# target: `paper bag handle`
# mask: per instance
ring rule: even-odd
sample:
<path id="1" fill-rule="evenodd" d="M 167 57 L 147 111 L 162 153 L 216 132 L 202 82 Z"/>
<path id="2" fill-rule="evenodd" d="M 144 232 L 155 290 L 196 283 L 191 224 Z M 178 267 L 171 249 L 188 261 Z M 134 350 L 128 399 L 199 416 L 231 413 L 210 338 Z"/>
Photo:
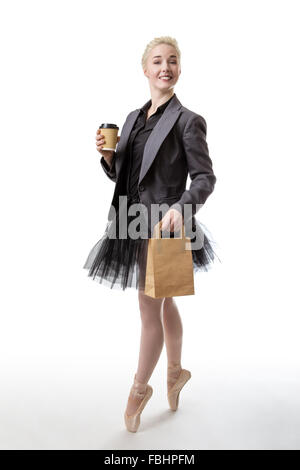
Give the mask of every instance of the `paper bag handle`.
<path id="1" fill-rule="evenodd" d="M 154 238 L 161 238 L 161 231 L 162 220 L 161 220 L 155 225 L 153 235 L 154 233 Z M 186 236 L 185 232 L 185 228 L 184 221 L 182 221 L 181 232 L 181 237 L 179 238 L 183 238 L 182 236 L 184 232 L 184 237 Z"/>

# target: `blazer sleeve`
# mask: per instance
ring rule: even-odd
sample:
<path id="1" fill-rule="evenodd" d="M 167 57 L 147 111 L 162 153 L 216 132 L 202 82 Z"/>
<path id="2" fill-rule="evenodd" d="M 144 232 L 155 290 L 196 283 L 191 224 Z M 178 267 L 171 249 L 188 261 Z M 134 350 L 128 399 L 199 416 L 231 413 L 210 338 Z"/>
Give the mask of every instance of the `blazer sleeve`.
<path id="1" fill-rule="evenodd" d="M 196 114 L 189 119 L 185 127 L 183 135 L 183 145 L 186 158 L 187 166 L 191 181 L 189 189 L 184 191 L 181 197 L 172 207 L 176 208 L 176 204 L 180 204 L 182 211 L 182 215 L 184 215 L 184 204 L 192 204 L 192 216 L 201 208 L 196 206 L 196 204 L 204 204 L 210 194 L 213 192 L 216 181 L 216 177 L 213 170 L 212 160 L 209 155 L 208 145 L 206 141 L 207 127 L 205 119 L 201 116 Z"/>
<path id="2" fill-rule="evenodd" d="M 114 182 L 116 182 L 117 178 L 115 164 L 116 160 L 119 156 L 119 150 L 118 152 L 119 146 L 119 141 L 117 144 L 116 150 L 112 158 L 111 165 L 111 169 L 105 160 L 103 156 L 101 157 L 100 162 L 103 169 L 106 175 Z M 136 110 L 135 111 L 131 111 L 127 116 L 125 121 L 122 127 L 120 135 L 120 139 L 122 138 L 122 134 L 126 123 L 131 116 Z"/>
<path id="3" fill-rule="evenodd" d="M 100 161 L 100 162 L 103 169 L 106 175 L 114 182 L 116 182 L 116 173 L 115 166 L 116 154 L 116 150 L 113 155 L 111 163 L 111 167 L 109 167 L 109 166 L 102 155 Z"/>

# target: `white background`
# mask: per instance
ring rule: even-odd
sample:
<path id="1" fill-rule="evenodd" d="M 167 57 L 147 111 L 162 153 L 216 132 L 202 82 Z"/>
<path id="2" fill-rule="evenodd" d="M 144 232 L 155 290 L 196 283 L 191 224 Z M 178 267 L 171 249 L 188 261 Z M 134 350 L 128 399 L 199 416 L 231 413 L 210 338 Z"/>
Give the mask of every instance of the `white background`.
<path id="1" fill-rule="evenodd" d="M 29 1 L 2 2 L 0 14 L 1 56 L 1 213 L 0 446 L 4 449 L 291 449 L 300 447 L 299 262 L 299 81 L 299 25 L 295 1 L 176 1 Z M 215 190 L 197 216 L 209 228 L 218 244 L 222 263 L 197 278 L 197 295 L 177 298 L 184 326 L 182 365 L 192 371 L 192 378 L 181 397 L 181 407 L 175 414 L 168 410 L 166 395 L 166 359 L 165 348 L 150 381 L 155 393 L 143 413 L 140 430 L 135 435 L 126 431 L 122 417 L 137 364 L 140 334 L 140 322 L 136 291 L 113 291 L 92 281 L 82 267 L 90 249 L 103 234 L 114 185 L 103 173 L 95 147 L 95 131 L 102 122 L 117 122 L 121 128 L 128 113 L 150 100 L 149 84 L 141 69 L 141 58 L 148 41 L 165 34 L 176 38 L 182 53 L 182 73 L 174 90 L 183 105 L 203 116 L 207 123 L 207 140 L 217 179 Z"/>

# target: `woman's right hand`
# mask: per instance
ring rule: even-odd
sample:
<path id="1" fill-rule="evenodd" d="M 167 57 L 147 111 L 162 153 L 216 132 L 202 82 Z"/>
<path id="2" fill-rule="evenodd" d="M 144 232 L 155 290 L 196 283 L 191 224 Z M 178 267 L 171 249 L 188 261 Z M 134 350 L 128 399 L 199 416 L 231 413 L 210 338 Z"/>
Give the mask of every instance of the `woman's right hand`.
<path id="1" fill-rule="evenodd" d="M 105 138 L 104 134 L 101 134 L 101 129 L 97 129 L 96 136 L 96 148 L 99 153 L 101 153 L 101 154 L 108 163 L 110 163 L 115 152 L 115 151 L 110 150 L 106 150 L 102 148 L 105 143 Z M 117 142 L 119 142 L 120 138 L 120 136 L 117 137 Z"/>

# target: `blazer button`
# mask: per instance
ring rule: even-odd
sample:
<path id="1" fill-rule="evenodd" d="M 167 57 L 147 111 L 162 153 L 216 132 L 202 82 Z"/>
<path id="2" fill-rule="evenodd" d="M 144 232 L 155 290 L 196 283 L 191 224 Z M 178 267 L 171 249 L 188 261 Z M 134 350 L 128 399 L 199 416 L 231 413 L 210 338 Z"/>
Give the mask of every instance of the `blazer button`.
<path id="1" fill-rule="evenodd" d="M 140 191 L 144 191 L 145 189 L 145 187 L 141 185 L 140 184 L 139 189 Z"/>

